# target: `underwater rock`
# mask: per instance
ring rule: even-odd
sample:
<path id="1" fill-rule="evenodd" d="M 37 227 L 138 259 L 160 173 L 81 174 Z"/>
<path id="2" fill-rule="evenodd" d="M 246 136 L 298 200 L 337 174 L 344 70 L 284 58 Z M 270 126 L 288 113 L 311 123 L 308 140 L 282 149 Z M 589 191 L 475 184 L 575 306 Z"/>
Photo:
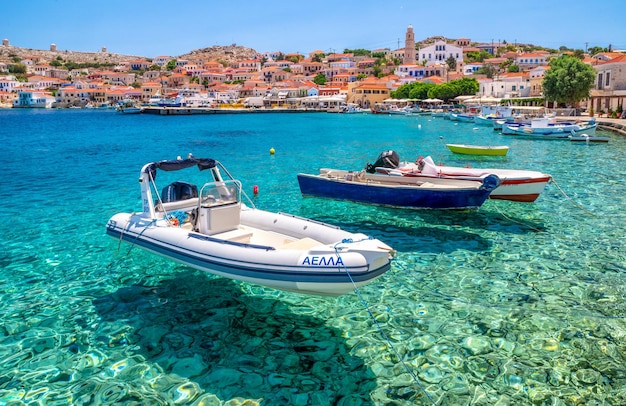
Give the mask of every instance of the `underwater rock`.
<path id="1" fill-rule="evenodd" d="M 491 346 L 489 340 L 482 337 L 467 337 L 461 343 L 462 347 L 466 349 L 473 355 L 484 354 L 491 351 Z"/>
<path id="2" fill-rule="evenodd" d="M 202 357 L 196 354 L 192 357 L 182 358 L 175 362 L 172 366 L 172 372 L 178 375 L 183 376 L 187 378 L 191 378 L 200 375 L 207 367 L 207 366 L 202 359 Z"/>
<path id="3" fill-rule="evenodd" d="M 234 369 L 228 368 L 217 368 L 210 372 L 207 377 L 207 380 L 212 382 L 219 387 L 225 387 L 237 384 L 241 380 L 242 373 Z"/>

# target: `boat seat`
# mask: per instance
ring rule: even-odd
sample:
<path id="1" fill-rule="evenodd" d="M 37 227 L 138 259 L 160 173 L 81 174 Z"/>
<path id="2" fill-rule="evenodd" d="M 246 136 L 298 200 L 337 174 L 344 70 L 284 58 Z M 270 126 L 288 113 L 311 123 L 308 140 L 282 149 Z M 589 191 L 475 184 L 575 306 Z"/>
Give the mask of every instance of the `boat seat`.
<path id="1" fill-rule="evenodd" d="M 247 230 L 239 229 L 233 229 L 233 230 L 211 235 L 212 238 L 222 239 L 234 242 L 241 242 L 245 243 L 249 242 L 252 236 L 252 232 Z"/>
<path id="2" fill-rule="evenodd" d="M 314 239 L 307 237 L 297 240 L 288 242 L 277 248 L 280 249 L 291 250 L 305 250 L 320 246 L 324 244 Z"/>

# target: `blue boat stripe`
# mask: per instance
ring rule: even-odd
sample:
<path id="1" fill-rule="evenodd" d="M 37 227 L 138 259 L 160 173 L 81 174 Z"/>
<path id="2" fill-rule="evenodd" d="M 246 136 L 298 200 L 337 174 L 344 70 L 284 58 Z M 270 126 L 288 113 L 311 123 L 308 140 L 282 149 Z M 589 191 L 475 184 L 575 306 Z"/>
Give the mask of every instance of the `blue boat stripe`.
<path id="1" fill-rule="evenodd" d="M 357 271 L 353 273 L 345 266 L 337 267 L 337 271 L 329 272 L 321 272 L 319 267 L 313 267 L 297 266 L 301 270 L 295 271 L 290 270 L 280 271 L 250 266 L 246 267 L 238 265 L 225 265 L 220 262 L 196 255 L 191 254 L 189 250 L 184 251 L 175 249 L 173 245 L 150 237 L 150 239 L 159 242 L 155 243 L 146 240 L 145 234 L 138 238 L 136 233 L 126 231 L 122 233 L 116 228 L 107 228 L 107 234 L 116 238 L 121 238 L 125 241 L 145 248 L 171 259 L 201 268 L 210 268 L 226 274 L 230 274 L 234 277 L 243 277 L 291 282 L 343 283 L 354 281 L 355 282 L 367 281 L 384 273 L 390 269 L 391 265 L 389 261 L 382 267 L 364 272 Z M 281 265 L 271 265 L 275 268 Z M 322 268 L 327 270 L 333 268 Z M 218 257 L 210 255 L 214 258 Z"/>

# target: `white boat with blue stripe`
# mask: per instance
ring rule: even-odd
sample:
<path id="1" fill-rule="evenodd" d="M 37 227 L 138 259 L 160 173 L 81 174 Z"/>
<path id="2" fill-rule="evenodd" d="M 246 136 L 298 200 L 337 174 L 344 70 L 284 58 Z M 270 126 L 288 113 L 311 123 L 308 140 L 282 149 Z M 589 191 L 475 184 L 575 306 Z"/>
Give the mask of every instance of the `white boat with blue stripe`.
<path id="1" fill-rule="evenodd" d="M 336 296 L 348 293 L 376 279 L 389 270 L 394 253 L 393 249 L 384 243 L 360 233 L 352 233 L 335 226 L 283 213 L 275 213 L 257 209 L 248 197 L 249 206 L 242 202 L 242 196 L 247 198 L 239 181 L 233 178 L 219 161 L 212 159 L 191 157 L 186 159 L 167 160 L 149 163 L 142 167 L 139 180 L 142 196 L 142 213 L 116 213 L 107 223 L 106 231 L 108 235 L 186 265 L 220 276 L 281 290 L 317 295 Z M 194 167 L 198 169 L 190 182 L 177 180 L 160 189 L 155 182 L 157 174 L 184 170 L 191 171 Z M 211 175 L 208 182 L 199 183 L 193 182 L 207 172 Z"/>

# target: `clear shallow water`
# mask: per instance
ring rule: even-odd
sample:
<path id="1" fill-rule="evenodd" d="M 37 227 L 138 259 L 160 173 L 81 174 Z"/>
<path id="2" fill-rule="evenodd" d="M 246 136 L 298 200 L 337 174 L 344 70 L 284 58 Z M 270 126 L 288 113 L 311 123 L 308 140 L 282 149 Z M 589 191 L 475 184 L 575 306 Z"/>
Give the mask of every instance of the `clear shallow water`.
<path id="1" fill-rule="evenodd" d="M 503 136 L 489 128 L 431 118 L 326 114 L 322 113 L 163 117 L 146 115 L 122 116 L 106 111 L 38 111 L 2 110 L 0 116 L 3 172 L 0 193 L 5 220 L 0 225 L 0 404 L 163 404 L 362 405 L 622 404 L 626 402 L 626 315 L 624 302 L 626 267 L 624 231 L 626 198 L 623 194 L 625 138 L 612 134 L 610 144 L 587 145 L 562 141 L 525 140 Z M 144 163 L 188 154 L 219 159 L 243 184 L 249 194 L 258 185 L 257 207 L 301 215 L 378 237 L 399 251 L 391 271 L 359 292 L 336 298 L 311 297 L 277 291 L 207 275 L 105 237 L 104 227 L 111 214 L 140 208 L 138 173 Z M 320 166 L 360 170 L 384 149 L 395 149 L 407 160 L 426 154 L 446 164 L 534 169 L 553 174 L 554 180 L 534 204 L 489 201 L 476 212 L 407 211 L 300 197 L 295 174 L 299 172 L 317 172 Z M 450 154 L 443 142 L 510 145 L 508 157 L 476 159 Z"/>

